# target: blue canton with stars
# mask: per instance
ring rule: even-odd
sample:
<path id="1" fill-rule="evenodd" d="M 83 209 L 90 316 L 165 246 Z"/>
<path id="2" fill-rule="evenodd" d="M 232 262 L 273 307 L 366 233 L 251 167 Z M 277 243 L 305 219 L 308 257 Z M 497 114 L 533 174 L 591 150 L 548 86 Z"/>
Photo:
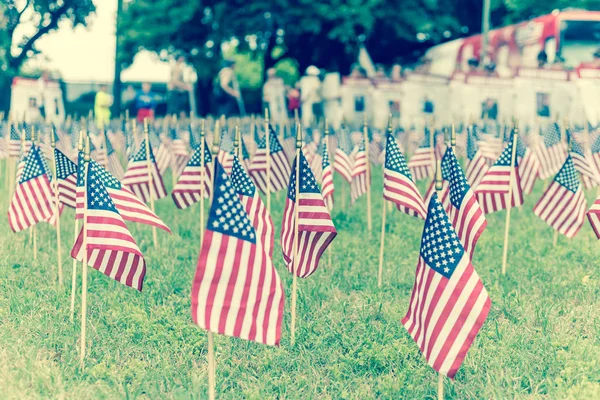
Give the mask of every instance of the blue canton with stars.
<path id="1" fill-rule="evenodd" d="M 431 131 L 427 128 L 425 128 L 424 131 L 424 138 L 420 146 L 418 147 L 423 148 L 430 148 L 431 146 Z"/>
<path id="2" fill-rule="evenodd" d="M 385 168 L 401 174 L 407 177 L 412 181 L 412 176 L 407 166 L 406 160 L 400 151 L 398 145 L 396 141 L 392 135 L 387 133 L 386 145 Z"/>
<path id="3" fill-rule="evenodd" d="M 584 157 L 584 151 L 582 147 L 578 142 L 573 139 L 571 142 L 571 151 L 582 157 Z"/>
<path id="4" fill-rule="evenodd" d="M 477 139 L 476 133 L 474 129 L 469 129 L 467 132 L 467 156 L 469 160 L 472 160 L 475 156 L 478 150 Z"/>
<path id="5" fill-rule="evenodd" d="M 69 176 L 77 172 L 77 165 L 69 159 L 59 150 L 55 148 L 54 153 L 56 167 L 57 179 L 65 179 Z"/>
<path id="6" fill-rule="evenodd" d="M 525 144 L 523 139 L 522 139 L 521 135 L 518 135 L 517 146 L 516 153 L 517 157 L 524 157 L 527 148 Z"/>
<path id="7" fill-rule="evenodd" d="M 90 162 L 88 170 L 87 183 L 87 208 L 91 210 L 100 210 L 109 211 L 119 214 L 99 175 L 99 165 L 94 162 Z"/>
<path id="8" fill-rule="evenodd" d="M 465 196 L 470 189 L 469 185 L 460 166 L 452 148 L 448 147 L 441 161 L 442 171 L 442 178 L 447 181 L 448 181 L 449 185 L 450 200 L 452 205 L 456 208 L 460 208 L 460 207 Z"/>
<path id="9" fill-rule="evenodd" d="M 105 143 L 107 156 L 109 156 L 113 154 L 114 153 L 114 149 L 111 142 L 108 137 L 105 130 L 104 135 Z"/>
<path id="10" fill-rule="evenodd" d="M 193 155 L 192 156 L 187 165 L 191 167 L 200 167 L 201 165 L 201 154 L 202 150 L 198 145 L 194 151 Z M 211 153 L 206 142 L 204 142 L 204 166 L 212 161 L 212 158 Z"/>
<path id="11" fill-rule="evenodd" d="M 556 176 L 554 180 L 570 191 L 575 193 L 578 189 L 580 184 L 574 166 L 571 156 L 569 155 L 566 160 L 561 169 Z"/>
<path id="12" fill-rule="evenodd" d="M 320 193 L 320 191 L 313 173 L 304 155 L 303 151 L 300 151 L 300 182 L 299 193 Z M 295 202 L 296 200 L 296 160 L 294 160 L 291 173 L 288 194 L 289 199 Z"/>
<path id="13" fill-rule="evenodd" d="M 200 140 L 199 136 L 194 130 L 191 124 L 188 127 L 189 138 L 190 146 L 193 149 L 200 145 Z"/>
<path id="14" fill-rule="evenodd" d="M 146 161 L 146 142 L 147 141 L 143 140 L 138 150 L 133 159 L 133 161 Z M 152 146 L 150 146 L 149 153 L 151 162 L 155 162 L 155 160 L 154 155 L 152 150 Z"/>
<path id="15" fill-rule="evenodd" d="M 281 146 L 276 133 L 270 125 L 269 128 L 269 134 L 270 134 L 269 138 L 269 142 L 270 152 L 271 154 L 279 152 L 283 150 L 282 146 Z"/>
<path id="16" fill-rule="evenodd" d="M 544 136 L 544 143 L 546 147 L 550 147 L 555 145 L 560 142 L 561 139 L 560 128 L 557 123 L 552 123 L 548 128 L 547 132 Z"/>
<path id="17" fill-rule="evenodd" d="M 242 158 L 244 160 L 248 160 L 250 157 L 248 151 L 244 142 L 244 140 L 240 139 L 240 144 L 241 148 Z"/>
<path id="18" fill-rule="evenodd" d="M 39 147 L 33 145 L 30 152 L 27 157 L 23 172 L 19 180 L 19 183 L 23 183 L 35 178 L 45 174 L 46 170 L 44 166 L 40 152 Z"/>
<path id="19" fill-rule="evenodd" d="M 242 166 L 237 156 L 234 155 L 233 159 L 233 165 L 231 175 L 230 177 L 234 185 L 236 192 L 240 195 L 251 197 L 253 197 L 257 189 L 247 173 Z"/>
<path id="20" fill-rule="evenodd" d="M 429 204 L 428 212 L 423 231 L 420 254 L 428 266 L 446 278 L 450 279 L 456 268 L 463 256 L 464 250 L 452 225 L 438 198 L 437 194 L 434 192 Z"/>
<path id="21" fill-rule="evenodd" d="M 90 168 L 93 168 L 96 174 L 97 179 L 101 181 L 105 187 L 113 189 L 120 190 L 121 188 L 121 184 L 119 180 L 115 178 L 112 174 L 94 160 L 90 160 Z"/>
<path id="22" fill-rule="evenodd" d="M 513 141 L 511 140 L 494 164 L 494 166 L 510 166 L 511 164 L 512 152 Z M 518 159 L 519 158 L 515 157 L 514 167 L 518 166 Z"/>
<path id="23" fill-rule="evenodd" d="M 350 130 L 346 126 L 342 126 L 339 130 L 337 134 L 338 144 L 338 148 L 342 150 L 345 154 L 349 155 L 351 152 L 353 147 L 352 142 Z"/>
<path id="24" fill-rule="evenodd" d="M 234 149 L 234 146 L 230 133 L 226 130 L 222 133 L 220 145 L 220 149 L 228 153 L 232 153 Z"/>
<path id="25" fill-rule="evenodd" d="M 600 134 L 597 134 L 597 135 L 591 147 L 591 151 L 593 154 L 598 153 L 600 152 Z"/>
<path id="26" fill-rule="evenodd" d="M 322 168 L 325 169 L 325 168 L 330 166 L 329 156 L 329 152 L 327 146 L 323 145 L 321 155 L 322 153 Z"/>
<path id="27" fill-rule="evenodd" d="M 234 186 L 219 162 L 215 161 L 215 171 L 214 194 L 208 221 L 207 229 L 256 244 L 256 234 L 255 230 L 251 224 L 237 195 Z"/>
<path id="28" fill-rule="evenodd" d="M 84 153 L 80 151 L 81 152 L 78 152 L 77 175 L 77 187 L 83 187 L 84 185 L 84 177 L 83 175 L 85 170 L 84 168 L 85 164 L 84 159 Z"/>
<path id="29" fill-rule="evenodd" d="M 10 139 L 13 140 L 21 140 L 20 134 L 19 134 L 15 125 L 11 125 L 10 132 Z"/>

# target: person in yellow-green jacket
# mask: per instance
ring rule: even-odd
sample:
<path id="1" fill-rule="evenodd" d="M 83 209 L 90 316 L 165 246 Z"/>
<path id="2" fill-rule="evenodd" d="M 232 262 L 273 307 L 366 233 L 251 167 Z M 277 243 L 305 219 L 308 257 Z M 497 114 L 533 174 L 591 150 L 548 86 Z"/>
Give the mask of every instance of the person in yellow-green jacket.
<path id="1" fill-rule="evenodd" d="M 107 85 L 100 85 L 99 90 L 96 94 L 95 98 L 94 111 L 96 123 L 98 127 L 104 126 L 108 126 L 110 121 L 111 113 L 110 108 L 113 103 L 113 97 L 108 93 L 108 89 Z"/>

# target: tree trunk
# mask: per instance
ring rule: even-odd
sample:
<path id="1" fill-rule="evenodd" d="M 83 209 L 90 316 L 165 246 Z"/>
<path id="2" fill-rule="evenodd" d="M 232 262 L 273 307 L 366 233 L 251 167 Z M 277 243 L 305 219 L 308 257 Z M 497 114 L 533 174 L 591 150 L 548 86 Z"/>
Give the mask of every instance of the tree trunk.
<path id="1" fill-rule="evenodd" d="M 14 76 L 13 74 L 6 73 L 2 73 L 0 76 L 0 111 L 3 111 L 7 117 L 10 110 L 12 83 Z"/>

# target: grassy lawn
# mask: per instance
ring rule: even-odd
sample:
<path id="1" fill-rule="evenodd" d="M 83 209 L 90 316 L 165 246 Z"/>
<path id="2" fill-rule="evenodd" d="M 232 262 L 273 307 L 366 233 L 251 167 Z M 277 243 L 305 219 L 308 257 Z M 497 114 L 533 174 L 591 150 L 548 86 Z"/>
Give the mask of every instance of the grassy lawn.
<path id="1" fill-rule="evenodd" d="M 83 370 L 79 366 L 80 292 L 77 297 L 75 322 L 69 320 L 71 260 L 68 254 L 73 238 L 73 211 L 68 209 L 61 218 L 65 285 L 61 289 L 56 282 L 56 250 L 54 229 L 46 224 L 37 226 L 38 260 L 34 264 L 28 231 L 13 235 L 4 216 L 0 220 L 0 398 L 207 398 L 206 333 L 192 323 L 190 312 L 190 290 L 199 250 L 199 206 L 178 211 L 169 197 L 157 202 L 157 212 L 173 230 L 171 237 L 159 230 L 160 250 L 153 249 L 151 228 L 142 225 L 128 224 L 149 265 L 142 294 L 90 268 L 88 272 L 88 355 Z M 291 277 L 283 265 L 278 237 L 274 257 L 286 291 L 286 308 L 280 349 L 228 337 L 216 336 L 217 396 L 221 398 L 358 399 L 383 398 L 435 398 L 437 378 L 399 321 L 406 313 L 414 276 L 423 222 L 395 211 L 388 213 L 383 288 L 377 288 L 377 275 L 382 202 L 381 170 L 376 168 L 373 186 L 373 231 L 369 236 L 366 226 L 366 197 L 349 207 L 349 188 L 336 179 L 336 208 L 332 214 L 339 233 L 332 247 L 331 266 L 325 254 L 315 275 L 299 282 L 297 344 L 292 349 L 289 344 Z M 531 212 L 543 189 L 540 181 L 521 209 L 512 212 L 508 275 L 500 274 L 505 212 L 488 216 L 488 227 L 479 242 L 473 262 L 492 299 L 491 313 L 453 382 L 445 380 L 445 398 L 469 399 L 504 398 L 600 399 L 600 292 L 599 245 L 587 221 L 575 240 L 559 237 L 557 248 L 552 246 L 553 230 Z M 273 218 L 279 235 L 285 193 L 273 197 Z M 6 190 L 0 198 L 0 209 L 7 210 L 9 201 Z M 346 209 L 341 211 L 341 191 L 346 192 Z M 587 193 L 590 204 L 596 192 Z"/>

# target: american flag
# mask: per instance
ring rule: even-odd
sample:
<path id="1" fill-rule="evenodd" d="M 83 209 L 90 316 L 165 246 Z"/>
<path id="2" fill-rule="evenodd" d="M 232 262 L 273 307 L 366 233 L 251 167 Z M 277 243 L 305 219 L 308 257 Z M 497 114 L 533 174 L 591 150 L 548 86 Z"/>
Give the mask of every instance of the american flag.
<path id="1" fill-rule="evenodd" d="M 503 138 L 497 136 L 491 133 L 483 134 L 482 133 L 481 138 L 478 142 L 479 151 L 484 159 L 491 164 L 496 160 L 502 151 L 503 142 Z"/>
<path id="2" fill-rule="evenodd" d="M 467 132 L 467 154 L 466 177 L 467 180 L 471 185 L 475 189 L 489 168 L 486 161 L 477 145 L 477 139 L 476 126 L 474 125 Z"/>
<path id="3" fill-rule="evenodd" d="M 176 125 L 170 129 L 170 135 L 171 143 L 169 152 L 171 156 L 170 159 L 171 164 L 171 168 L 177 176 L 181 173 L 182 169 L 186 166 L 189 156 L 184 140 L 180 136 Z"/>
<path id="4" fill-rule="evenodd" d="M 487 172 L 478 186 L 475 191 L 478 201 L 486 214 L 508 208 L 506 198 L 508 194 L 511 183 L 511 161 L 513 142 L 511 141 L 494 164 Z M 517 158 L 515 156 L 514 171 L 512 178 L 511 203 L 510 207 L 516 207 L 523 204 L 523 196 L 522 192 Z"/>
<path id="5" fill-rule="evenodd" d="M 424 138 L 419 148 L 417 148 L 408 162 L 408 166 L 412 176 L 413 176 L 416 181 L 428 178 L 433 175 L 433 166 L 435 163 L 435 159 L 434 150 L 431 146 L 431 134 L 430 130 L 425 128 Z"/>
<path id="6" fill-rule="evenodd" d="M 254 184 L 236 156 L 234 154 L 232 171 L 230 177 L 234 185 L 235 190 L 238 195 L 242 205 L 268 255 L 272 259 L 274 244 L 274 226 L 270 215 L 266 207 L 262 201 Z"/>
<path id="7" fill-rule="evenodd" d="M 525 146 L 523 139 L 519 134 L 517 145 L 517 155 L 519 167 L 519 175 L 520 177 L 522 190 L 524 194 L 529 194 L 533 189 L 535 183 L 539 175 L 540 167 L 540 163 L 535 153 L 530 148 Z"/>
<path id="8" fill-rule="evenodd" d="M 333 179 L 333 170 L 331 165 L 329 161 L 329 149 L 327 145 L 323 145 L 322 160 L 321 183 L 321 189 L 324 201 L 326 205 L 329 212 L 331 212 L 333 208 L 334 202 L 334 191 L 335 191 Z M 324 141 L 327 141 L 327 137 L 325 137 Z"/>
<path id="9" fill-rule="evenodd" d="M 349 129 L 343 125 L 339 130 L 337 136 L 337 147 L 335 150 L 335 154 L 333 166 L 335 171 L 341 175 L 348 183 L 352 182 L 353 161 L 351 155 L 353 149 L 351 135 Z"/>
<path id="10" fill-rule="evenodd" d="M 18 181 L 8 212 L 8 219 L 11 229 L 15 232 L 21 231 L 41 221 L 49 221 L 54 215 L 54 211 L 52 203 L 53 193 L 45 164 L 42 159 L 39 147 L 33 146 L 25 162 L 23 172 Z"/>
<path id="11" fill-rule="evenodd" d="M 90 162 L 87 175 L 85 193 L 87 205 L 86 221 L 71 251 L 71 256 L 79 261 L 83 261 L 85 251 L 87 251 L 87 261 L 88 265 L 121 283 L 141 291 L 146 270 L 146 265 L 143 256 L 125 224 L 99 175 L 101 166 L 95 162 Z M 86 249 L 83 248 L 83 241 L 85 233 Z"/>
<path id="12" fill-rule="evenodd" d="M 354 160 L 352 172 L 351 193 L 352 204 L 361 196 L 366 193 L 370 185 L 367 166 L 367 153 L 365 150 L 365 144 L 363 140 L 359 145 L 354 157 Z"/>
<path id="13" fill-rule="evenodd" d="M 535 151 L 540 163 L 540 178 L 543 180 L 555 175 L 562 166 L 567 155 L 567 149 L 565 144 L 561 140 L 561 135 L 560 128 L 557 123 L 552 123 L 548 128 L 542 142 L 541 140 L 534 149 Z"/>
<path id="14" fill-rule="evenodd" d="M 269 164 L 270 168 L 270 186 L 271 192 L 276 192 L 287 187 L 287 182 L 290 172 L 290 165 L 283 149 L 273 129 L 269 129 L 269 134 L 270 160 Z M 249 172 L 254 181 L 257 186 L 263 193 L 267 193 L 266 169 L 267 161 L 266 140 L 263 138 L 251 162 Z"/>
<path id="15" fill-rule="evenodd" d="M 18 127 L 14 124 L 10 124 L 10 135 L 8 139 L 9 157 L 16 158 L 20 157 L 21 151 L 21 136 L 18 131 Z"/>
<path id="16" fill-rule="evenodd" d="M 73 162 L 63 153 L 59 149 L 55 148 L 54 153 L 57 183 L 59 199 L 60 203 L 72 208 L 76 208 L 77 176 L 77 165 Z"/>
<path id="17" fill-rule="evenodd" d="M 472 257 L 475 247 L 480 236 L 486 228 L 487 224 L 484 214 L 475 196 L 468 183 L 452 148 L 448 148 L 441 161 L 442 177 L 444 180 L 444 197 L 447 197 L 447 202 L 443 202 L 445 209 L 460 240 L 466 252 Z"/>
<path id="18" fill-rule="evenodd" d="M 598 239 L 600 239 L 600 197 L 598 197 L 587 212 L 587 216 L 590 223 Z"/>
<path id="19" fill-rule="evenodd" d="M 129 189 L 123 185 L 103 167 L 98 164 L 95 160 L 91 160 L 89 165 L 93 167 L 95 171 L 96 177 L 100 180 L 110 196 L 121 216 L 125 221 L 137 222 L 157 227 L 171 234 L 171 231 L 157 215 Z M 84 193 L 83 192 L 84 183 L 82 177 L 83 177 L 84 165 L 82 161 L 82 155 L 79 162 L 78 177 L 76 218 L 83 218 Z"/>
<path id="20" fill-rule="evenodd" d="M 136 154 L 130 161 L 122 181 L 124 185 L 128 187 L 141 199 L 145 202 L 150 202 L 150 190 L 152 190 L 152 195 L 155 200 L 161 199 L 168 196 L 163 182 L 162 177 L 156 164 L 151 145 L 149 151 L 151 163 L 150 164 L 152 179 L 152 187 L 150 189 L 148 173 L 148 164 L 146 156 L 146 147 L 147 143 L 145 139 L 141 144 Z"/>
<path id="21" fill-rule="evenodd" d="M 118 155 L 113 146 L 108 136 L 105 131 L 105 137 L 107 160 L 107 169 L 116 179 L 120 180 L 124 177 L 125 172 Z"/>
<path id="22" fill-rule="evenodd" d="M 573 160 L 568 155 L 566 161 L 548 188 L 534 208 L 534 214 L 539 217 L 560 233 L 570 238 L 574 237 L 583 224 L 587 206 L 585 196 L 583 192 L 582 187 L 576 174 Z"/>
<path id="23" fill-rule="evenodd" d="M 370 141 L 368 146 L 369 158 L 372 164 L 376 165 L 381 163 L 380 158 L 382 151 L 382 135 L 378 132 L 372 132 L 372 137 Z"/>
<path id="24" fill-rule="evenodd" d="M 249 171 L 250 165 L 251 164 L 250 157 L 248 150 L 243 139 L 243 137 L 240 141 L 241 153 L 242 159 L 241 161 L 246 171 Z"/>
<path id="25" fill-rule="evenodd" d="M 422 219 L 426 219 L 426 212 L 422 197 L 412 179 L 409 169 L 396 141 L 390 133 L 389 133 L 386 142 L 384 169 L 383 194 L 384 198 L 396 204 L 397 209 L 402 212 Z"/>
<path id="26" fill-rule="evenodd" d="M 231 174 L 233 166 L 233 159 L 234 145 L 229 132 L 225 129 L 222 133 L 220 143 L 220 148 L 217 157 L 221 165 L 225 170 L 227 174 Z"/>
<path id="27" fill-rule="evenodd" d="M 294 273 L 294 257 L 298 257 L 295 274 L 299 277 L 304 278 L 309 276 L 316 271 L 320 257 L 331 242 L 335 237 L 337 233 L 314 176 L 302 151 L 300 151 L 298 199 L 296 196 L 296 160 L 294 162 L 290 177 L 290 182 L 284 210 L 281 235 L 281 243 L 284 260 L 289 271 Z M 298 215 L 298 227 L 297 252 L 294 256 L 294 226 L 296 215 L 296 210 Z"/>
<path id="28" fill-rule="evenodd" d="M 218 161 L 216 160 L 214 192 L 214 196 L 193 282 L 191 311 L 193 321 L 202 328 L 212 332 L 254 341 L 270 345 L 279 345 L 284 307 L 284 293 L 281 281 L 271 260 L 244 210 L 242 203 L 238 198 L 234 186 Z"/>
<path id="29" fill-rule="evenodd" d="M 90 136 L 90 148 L 91 158 L 97 161 L 102 167 L 107 167 L 108 161 L 106 150 L 104 147 L 105 143 L 104 141 L 104 137 L 102 133 L 98 135 Z"/>
<path id="30" fill-rule="evenodd" d="M 171 150 L 170 143 L 166 137 L 163 134 L 160 138 L 160 143 L 157 150 L 156 159 L 156 163 L 161 174 L 164 174 L 171 163 Z"/>
<path id="31" fill-rule="evenodd" d="M 438 198 L 434 193 L 430 202 L 423 232 L 419 259 L 416 270 L 416 275 L 408 311 L 402 323 L 416 343 L 430 366 L 436 371 L 453 379 L 475 338 L 486 319 L 491 306 L 491 301 L 483 284 L 473 266 Z"/>
<path id="32" fill-rule="evenodd" d="M 179 177 L 177 182 L 174 187 L 172 193 L 172 197 L 175 204 L 179 209 L 184 209 L 197 202 L 201 199 L 202 183 L 204 181 L 204 198 L 209 198 L 211 191 L 212 158 L 211 153 L 205 141 L 204 142 L 204 160 L 203 164 L 201 156 L 202 150 L 199 144 L 196 148 L 191 158 Z"/>
<path id="33" fill-rule="evenodd" d="M 581 174 L 581 179 L 585 189 L 587 189 L 598 186 L 600 182 L 600 173 L 589 152 L 587 156 L 583 146 L 573 139 L 571 142 L 571 148 L 570 155 L 575 168 Z"/>

